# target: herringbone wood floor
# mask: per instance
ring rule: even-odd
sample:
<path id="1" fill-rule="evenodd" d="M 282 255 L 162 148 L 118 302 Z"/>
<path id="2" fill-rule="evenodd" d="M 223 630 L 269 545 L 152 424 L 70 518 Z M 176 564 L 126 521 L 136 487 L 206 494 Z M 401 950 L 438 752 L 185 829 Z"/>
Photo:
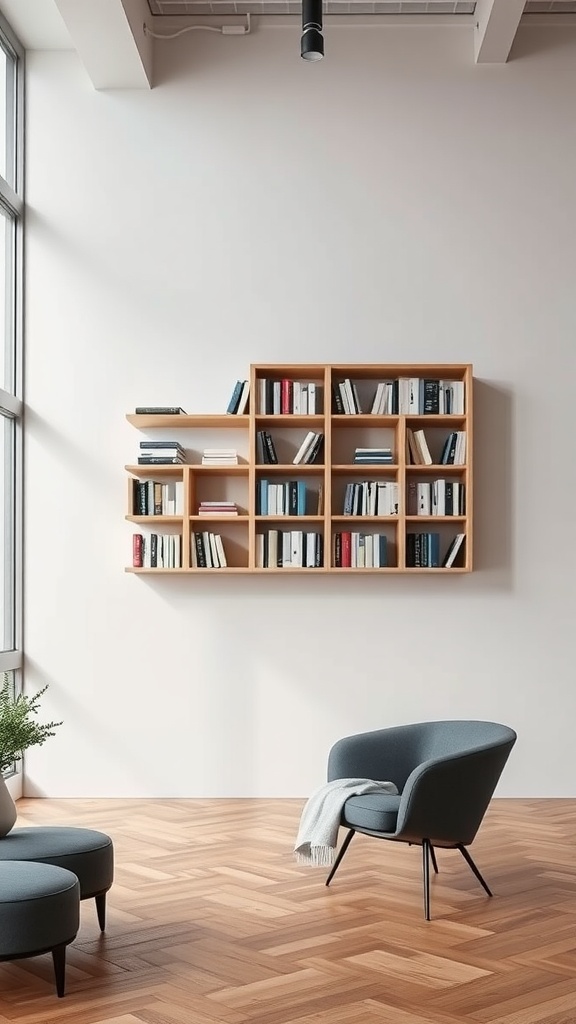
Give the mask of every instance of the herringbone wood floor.
<path id="1" fill-rule="evenodd" d="M 488 1024 L 574 1024 L 576 1020 L 576 800 L 495 800 L 471 851 L 496 896 L 489 900 L 457 852 L 438 851 L 440 875 L 433 878 L 432 922 L 423 921 L 419 850 L 356 836 L 330 890 L 323 885 L 325 872 L 296 866 L 291 853 L 303 801 L 292 800 L 59 800 L 23 800 L 18 803 L 19 824 L 74 824 L 103 829 L 115 839 L 117 879 L 109 895 L 109 929 L 104 937 L 98 931 L 93 900 L 82 905 L 81 930 L 69 951 L 66 998 L 56 999 L 49 956 L 0 965 L 0 1023 L 125 1024 Z"/>

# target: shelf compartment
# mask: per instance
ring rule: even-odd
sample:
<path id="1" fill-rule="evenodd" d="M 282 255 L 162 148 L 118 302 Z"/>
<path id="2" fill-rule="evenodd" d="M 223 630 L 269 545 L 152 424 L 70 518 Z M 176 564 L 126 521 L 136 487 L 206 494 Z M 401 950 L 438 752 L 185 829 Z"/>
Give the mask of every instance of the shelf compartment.
<path id="1" fill-rule="evenodd" d="M 190 542 L 190 568 L 195 571 L 206 572 L 224 572 L 230 569 L 248 569 L 249 561 L 247 516 L 244 517 L 222 517 L 217 520 L 209 517 L 207 522 L 204 516 L 200 522 L 198 517 L 191 517 Z M 192 565 L 192 557 L 193 533 L 201 534 L 208 533 L 220 535 L 228 565 L 222 568 L 212 567 L 202 567 Z"/>
<path id="2" fill-rule="evenodd" d="M 394 520 L 370 517 L 345 517 L 337 520 L 332 520 L 330 554 L 330 567 L 336 571 L 364 571 L 379 572 L 385 570 L 397 569 L 399 560 L 398 530 L 399 518 L 395 516 Z M 376 556 L 371 553 L 375 534 L 377 538 L 381 535 L 386 538 L 386 565 L 378 566 L 372 564 L 348 565 L 336 565 L 337 561 L 356 560 L 372 562 Z M 355 536 L 364 537 L 363 544 L 355 549 Z M 343 535 L 351 534 L 349 542 Z M 340 552 L 337 558 L 338 547 Z M 356 557 L 353 551 L 357 550 Z M 342 527 L 352 527 L 347 529 Z"/>
<path id="3" fill-rule="evenodd" d="M 129 414 L 125 417 L 129 423 L 138 429 L 152 429 L 157 427 L 163 429 L 208 428 L 226 429 L 237 428 L 247 428 L 250 421 L 249 415 L 245 414 L 238 416 L 227 414 L 168 415 L 138 414 Z"/>

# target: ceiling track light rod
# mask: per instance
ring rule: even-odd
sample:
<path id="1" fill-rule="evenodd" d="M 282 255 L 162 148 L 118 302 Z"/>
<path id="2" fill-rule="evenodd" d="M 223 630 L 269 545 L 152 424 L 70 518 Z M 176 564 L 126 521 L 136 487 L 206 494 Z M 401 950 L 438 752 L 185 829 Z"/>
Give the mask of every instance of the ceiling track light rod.
<path id="1" fill-rule="evenodd" d="M 301 48 L 301 57 L 308 61 L 318 61 L 324 56 L 324 41 L 322 33 L 322 0 L 302 0 L 302 25 Z"/>
<path id="2" fill-rule="evenodd" d="M 144 34 L 155 39 L 164 40 L 162 39 L 171 40 L 191 31 L 208 31 L 226 35 L 247 35 L 251 33 L 251 15 L 247 12 L 244 24 L 226 24 L 221 26 L 198 24 L 190 25 L 171 33 L 158 33 L 154 31 L 145 23 L 143 25 Z"/>

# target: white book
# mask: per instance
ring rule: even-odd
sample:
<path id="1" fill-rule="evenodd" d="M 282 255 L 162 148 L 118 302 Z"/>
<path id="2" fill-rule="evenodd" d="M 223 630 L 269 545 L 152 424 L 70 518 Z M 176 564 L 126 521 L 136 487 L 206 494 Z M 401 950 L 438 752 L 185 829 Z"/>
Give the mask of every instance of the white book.
<path id="1" fill-rule="evenodd" d="M 266 379 L 261 377 L 258 381 L 259 401 L 259 412 L 262 414 L 266 414 L 267 411 L 266 406 Z"/>
<path id="2" fill-rule="evenodd" d="M 424 431 L 423 429 L 414 430 L 413 437 L 423 460 L 423 465 L 432 465 L 433 461 L 428 447 Z"/>
<path id="3" fill-rule="evenodd" d="M 417 485 L 417 491 L 418 509 L 417 514 L 420 516 L 427 516 L 431 515 L 431 488 L 429 483 L 425 482 L 419 482 Z"/>
<path id="4" fill-rule="evenodd" d="M 465 388 L 464 381 L 453 381 L 453 413 L 460 415 L 464 415 L 464 398 Z"/>
<path id="5" fill-rule="evenodd" d="M 346 387 L 345 382 L 341 382 L 337 385 L 340 392 L 342 403 L 344 410 L 344 414 L 348 415 L 352 413 L 352 409 L 350 403 L 350 399 Z"/>
<path id="6" fill-rule="evenodd" d="M 378 568 L 380 567 L 380 534 L 373 534 L 373 567 Z"/>
<path id="7" fill-rule="evenodd" d="M 291 564 L 292 547 L 291 540 L 291 533 L 288 531 L 284 531 L 282 535 L 282 561 L 283 567 L 290 566 Z"/>
<path id="8" fill-rule="evenodd" d="M 184 485 L 183 481 L 175 481 L 175 515 L 183 515 L 184 507 Z"/>
<path id="9" fill-rule="evenodd" d="M 182 562 L 181 549 L 182 547 L 180 534 L 174 536 L 174 568 L 181 568 Z"/>
<path id="10" fill-rule="evenodd" d="M 318 410 L 317 405 L 318 392 L 317 385 L 313 383 L 309 383 L 307 391 L 308 396 L 307 409 L 308 414 L 315 415 Z"/>
<path id="11" fill-rule="evenodd" d="M 196 547 L 195 538 L 195 533 L 192 531 L 190 541 L 190 562 L 192 568 L 198 568 L 198 563 Z"/>
<path id="12" fill-rule="evenodd" d="M 463 431 L 458 431 L 456 440 L 454 464 L 457 465 L 464 465 L 466 461 L 466 433 Z"/>
<path id="13" fill-rule="evenodd" d="M 345 389 L 347 395 L 351 414 L 356 414 L 357 412 L 356 396 L 354 390 L 351 379 L 347 377 L 344 382 Z"/>
<path id="14" fill-rule="evenodd" d="M 217 534 L 215 537 L 216 547 L 218 555 L 219 562 L 221 567 L 227 567 L 227 561 L 221 535 Z"/>
<path id="15" fill-rule="evenodd" d="M 301 414 L 305 415 L 309 413 L 309 385 L 304 384 L 301 385 L 300 400 L 300 406 Z"/>
<path id="16" fill-rule="evenodd" d="M 306 535 L 306 567 L 315 567 L 316 534 L 313 532 L 308 532 Z"/>
<path id="17" fill-rule="evenodd" d="M 420 378 L 409 378 L 409 414 L 414 415 L 418 415 L 420 411 L 419 404 L 419 400 Z"/>
<path id="18" fill-rule="evenodd" d="M 301 463 L 310 446 L 315 442 L 317 436 L 314 431 L 309 431 L 305 437 L 293 460 L 294 465 Z"/>
<path id="19" fill-rule="evenodd" d="M 302 567 L 302 539 L 303 535 L 302 531 L 291 531 L 291 565 L 294 567 Z"/>
<path id="20" fill-rule="evenodd" d="M 450 568 L 453 564 L 464 541 L 465 537 L 465 533 L 458 533 L 454 539 L 448 550 L 443 563 L 443 567 Z"/>
<path id="21" fill-rule="evenodd" d="M 383 397 L 385 394 L 385 382 L 380 382 L 382 383 L 378 383 L 372 407 L 371 412 L 373 414 L 380 414 L 380 410 Z"/>
<path id="22" fill-rule="evenodd" d="M 248 404 L 249 394 L 249 382 L 250 381 L 246 380 L 243 382 L 243 386 L 236 414 L 239 415 L 245 413 Z"/>
<path id="23" fill-rule="evenodd" d="M 272 411 L 275 415 L 281 413 L 281 381 L 273 381 L 273 407 Z"/>
<path id="24" fill-rule="evenodd" d="M 370 568 L 374 566 L 374 558 L 373 554 L 374 548 L 374 544 L 373 535 L 369 534 L 366 534 L 365 539 L 365 566 Z"/>
<path id="25" fill-rule="evenodd" d="M 256 568 L 264 568 L 264 534 L 256 534 Z"/>
<path id="26" fill-rule="evenodd" d="M 294 381 L 293 384 L 293 410 L 292 410 L 294 414 L 301 414 L 301 385 L 299 381 Z"/>
<path id="27" fill-rule="evenodd" d="M 409 414 L 410 394 L 410 378 L 399 378 L 398 383 L 398 396 L 399 414 L 404 415 Z"/>
<path id="28" fill-rule="evenodd" d="M 221 566 L 220 565 L 219 557 L 216 543 L 216 539 L 215 534 L 209 532 L 208 537 L 209 535 L 210 550 L 213 567 L 217 568 Z"/>

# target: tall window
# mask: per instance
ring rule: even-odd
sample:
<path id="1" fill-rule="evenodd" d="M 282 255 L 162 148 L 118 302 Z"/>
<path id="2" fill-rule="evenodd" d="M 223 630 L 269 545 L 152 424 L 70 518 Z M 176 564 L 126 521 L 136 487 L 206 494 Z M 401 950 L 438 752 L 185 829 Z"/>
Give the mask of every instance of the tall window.
<path id="1" fill-rule="evenodd" d="M 7 680 L 17 691 L 21 684 L 22 654 L 22 338 L 23 172 L 23 51 L 6 23 L 0 16 L 0 454 L 0 684 Z"/>

